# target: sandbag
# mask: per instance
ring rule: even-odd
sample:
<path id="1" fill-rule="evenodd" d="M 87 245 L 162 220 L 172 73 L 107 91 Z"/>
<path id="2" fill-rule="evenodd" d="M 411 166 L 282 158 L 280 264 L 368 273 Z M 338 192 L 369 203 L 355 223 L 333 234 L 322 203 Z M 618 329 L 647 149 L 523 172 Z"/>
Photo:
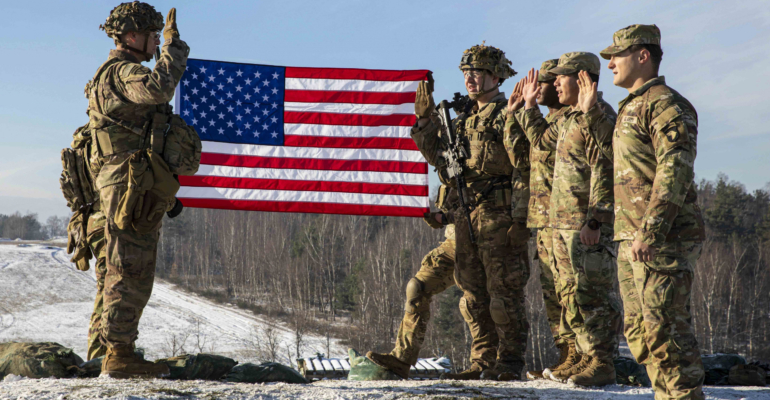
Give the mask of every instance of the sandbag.
<path id="1" fill-rule="evenodd" d="M 229 382 L 252 383 L 282 382 L 289 383 L 299 383 L 304 384 L 310 382 L 295 369 L 278 363 L 271 362 L 267 362 L 258 365 L 251 363 L 247 363 L 236 366 L 225 376 L 224 380 Z"/>
<path id="2" fill-rule="evenodd" d="M 702 359 L 705 371 L 704 385 L 728 385 L 729 370 L 736 365 L 745 365 L 746 361 L 744 357 L 736 354 L 714 354 L 710 355 L 702 355 Z"/>
<path id="3" fill-rule="evenodd" d="M 352 348 L 348 350 L 350 366 L 350 371 L 348 375 L 348 380 L 355 381 L 367 381 L 390 380 L 401 380 L 402 378 L 393 372 L 374 363 L 366 357 L 362 355 Z"/>
<path id="4" fill-rule="evenodd" d="M 79 371 L 78 365 L 82 364 L 83 360 L 69 348 L 63 346 L 57 343 L 48 342 L 34 343 L 10 342 L 0 344 L 0 379 L 10 374 L 32 378 L 46 378 L 50 377 L 63 378 L 76 377 Z"/>
<path id="5" fill-rule="evenodd" d="M 728 381 L 730 385 L 751 386 L 765 386 L 767 383 L 767 371 L 757 365 L 736 365 L 730 368 L 729 373 Z"/>
<path id="6" fill-rule="evenodd" d="M 614 363 L 616 371 L 616 382 L 619 384 L 634 386 L 651 387 L 651 382 L 647 374 L 645 366 L 639 364 L 631 358 L 625 357 L 619 357 L 614 359 Z"/>
<path id="7" fill-rule="evenodd" d="M 167 364 L 170 370 L 170 375 L 167 379 L 194 380 L 219 380 L 231 371 L 238 363 L 238 362 L 230 358 L 222 356 L 209 354 L 199 354 L 195 355 L 182 355 L 165 359 L 156 360 L 156 363 L 163 363 Z"/>

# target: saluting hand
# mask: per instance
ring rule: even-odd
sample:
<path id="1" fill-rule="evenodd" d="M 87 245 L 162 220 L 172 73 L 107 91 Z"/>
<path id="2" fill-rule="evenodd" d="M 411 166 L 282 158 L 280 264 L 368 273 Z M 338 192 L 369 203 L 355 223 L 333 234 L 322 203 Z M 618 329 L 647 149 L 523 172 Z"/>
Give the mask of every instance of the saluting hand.
<path id="1" fill-rule="evenodd" d="M 165 40 L 169 40 L 172 38 L 179 38 L 179 32 L 176 23 L 176 9 L 172 8 L 167 15 L 166 22 L 163 34 Z"/>
<path id="2" fill-rule="evenodd" d="M 526 109 L 538 107 L 536 101 L 540 93 L 540 88 L 537 80 L 540 72 L 532 68 L 525 79 L 525 82 L 522 89 L 522 93 L 526 104 Z"/>
<path id="3" fill-rule="evenodd" d="M 580 71 L 578 77 L 579 94 L 578 99 L 578 103 L 580 108 L 583 113 L 587 113 L 598 101 L 598 84 L 592 81 L 587 71 Z"/>
<path id="4" fill-rule="evenodd" d="M 435 108 L 435 103 L 432 94 L 432 79 L 429 81 L 423 81 L 419 83 L 416 93 L 415 103 L 414 104 L 416 117 L 420 120 L 428 118 Z"/>
<path id="5" fill-rule="evenodd" d="M 524 85 L 524 79 L 517 82 L 511 95 L 508 102 L 507 109 L 507 114 L 513 114 L 524 106 L 525 102 L 522 94 L 522 90 Z"/>

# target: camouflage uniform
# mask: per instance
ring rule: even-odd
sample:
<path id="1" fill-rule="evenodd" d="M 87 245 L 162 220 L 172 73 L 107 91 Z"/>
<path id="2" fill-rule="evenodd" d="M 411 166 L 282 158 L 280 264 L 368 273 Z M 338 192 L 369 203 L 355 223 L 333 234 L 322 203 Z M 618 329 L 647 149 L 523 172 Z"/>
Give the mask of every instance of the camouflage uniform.
<path id="1" fill-rule="evenodd" d="M 692 329 L 689 308 L 694 267 L 701 251 L 705 233 L 693 180 L 697 140 L 697 113 L 691 103 L 677 92 L 666 85 L 663 76 L 648 81 L 620 103 L 618 123 L 613 135 L 612 148 L 604 148 L 614 155 L 615 180 L 614 189 L 616 203 L 615 240 L 621 241 L 618 262 L 620 288 L 624 304 L 625 334 L 631 350 L 638 362 L 646 366 L 658 399 L 703 399 L 702 385 L 704 373 L 697 342 Z M 635 44 L 660 44 L 660 30 L 654 25 L 633 25 L 615 33 L 613 44 L 600 54 L 607 59 Z M 631 247 L 635 239 L 656 248 L 657 252 L 652 262 L 632 262 Z"/>
<path id="2" fill-rule="evenodd" d="M 101 211 L 99 204 L 97 202 L 94 206 L 88 220 L 88 241 L 92 251 L 96 258 L 95 267 L 95 274 L 97 286 L 97 290 L 94 303 L 94 308 L 90 320 L 88 335 L 88 340 L 87 359 L 90 360 L 103 356 L 106 352 L 106 347 L 101 341 L 101 322 L 103 310 L 103 299 L 106 270 L 106 255 L 104 229 L 106 220 L 105 215 Z"/>
<path id="3" fill-rule="evenodd" d="M 616 117 L 611 107 L 599 95 L 599 103 L 585 114 L 576 105 L 566 110 L 561 125 L 548 124 L 537 107 L 518 111 L 517 117 L 532 145 L 540 151 L 556 151 L 550 210 L 550 224 L 553 229 L 553 250 L 558 272 L 562 311 L 559 335 L 567 341 L 574 341 L 579 352 L 609 363 L 616 356 L 618 344 L 616 334 L 620 324 L 620 305 L 614 290 L 613 279 L 615 273 L 611 223 L 613 219 L 612 164 L 602 153 L 590 131 L 613 131 Z M 577 52 L 562 55 L 558 66 L 550 71 L 554 74 L 571 74 L 581 69 L 598 75 L 600 66 L 598 58 L 594 54 Z M 592 218 L 602 223 L 600 244 L 585 246 L 580 240 L 580 229 Z"/>
<path id="4" fill-rule="evenodd" d="M 517 235 L 511 212 L 512 194 L 510 180 L 513 170 L 503 144 L 506 98 L 501 92 L 481 109 L 476 104 L 468 114 L 463 114 L 453 121 L 457 135 L 469 156 L 464 171 L 467 187 L 463 189 L 467 199 L 472 199 L 475 208 L 471 214 L 472 227 L 477 243 L 471 243 L 469 229 L 464 212 L 458 209 L 451 218 L 455 224 L 456 246 L 455 282 L 465 294 L 460 303 L 462 316 L 469 323 L 474 340 L 471 351 L 471 361 L 485 368 L 506 364 L 523 367 L 528 327 L 524 305 L 524 287 L 528 278 L 529 270 L 520 253 L 512 244 L 511 237 Z M 440 134 L 435 114 L 425 127 L 413 126 L 412 137 L 428 163 L 437 167 L 442 182 L 451 186 L 450 192 L 458 193 L 454 183 L 441 173 L 446 164 L 441 154 L 448 146 Z M 473 68 L 470 64 L 488 57 L 490 53 L 503 54 L 500 50 L 484 45 L 467 50 L 460 68 Z M 507 78 L 515 72 L 503 63 L 494 66 L 490 65 L 475 68 L 487 69 L 498 77 Z"/>
<path id="5" fill-rule="evenodd" d="M 121 198 L 127 190 L 129 157 L 146 146 L 145 129 L 157 114 L 171 115 L 171 108 L 168 104 L 185 69 L 190 47 L 177 37 L 168 38 L 163 45 L 160 58 L 153 70 L 146 68 L 131 53 L 118 49 L 111 51 L 109 57 L 86 87 L 85 94 L 89 101 L 88 112 L 95 144 L 92 164 L 97 170 L 96 188 L 100 191 L 101 209 L 106 218 L 105 230 L 106 266 L 104 285 L 101 341 L 109 348 L 131 349 L 138 335 L 138 322 L 151 294 L 155 270 L 156 250 L 160 227 L 148 233 L 141 233 L 132 228 L 120 229 L 115 222 L 116 212 Z M 141 3 L 124 3 L 114 10 L 104 27 L 110 37 L 117 37 L 115 31 L 126 26 L 110 25 L 115 14 Z M 163 17 L 152 9 L 154 25 L 147 31 L 156 31 L 163 28 Z"/>

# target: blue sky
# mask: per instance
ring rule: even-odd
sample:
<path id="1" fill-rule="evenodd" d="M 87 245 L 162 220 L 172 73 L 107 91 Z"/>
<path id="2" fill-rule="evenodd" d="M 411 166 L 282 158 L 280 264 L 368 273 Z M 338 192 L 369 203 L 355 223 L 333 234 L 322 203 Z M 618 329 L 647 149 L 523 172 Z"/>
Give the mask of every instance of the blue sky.
<path id="1" fill-rule="evenodd" d="M 598 52 L 611 43 L 613 31 L 634 23 L 655 23 L 661 28 L 664 56 L 661 71 L 668 83 L 695 104 L 700 120 L 696 178 L 714 179 L 721 171 L 751 190 L 763 188 L 770 182 L 770 110 L 763 102 L 770 94 L 770 9 L 765 1 L 572 1 L 568 2 L 474 1 L 188 1 L 155 1 L 151 3 L 164 14 L 176 6 L 181 37 L 191 46 L 191 57 L 220 60 L 293 66 L 379 68 L 386 69 L 429 69 L 435 72 L 437 100 L 463 90 L 462 77 L 457 67 L 463 50 L 482 41 L 505 50 L 519 74 L 502 85 L 507 94 L 528 69 L 571 50 Z M 114 44 L 99 28 L 117 1 L 29 1 L 4 3 L 0 26 L 0 52 L 4 55 L 0 75 L 0 213 L 35 211 L 43 218 L 69 213 L 57 184 L 61 168 L 59 151 L 70 144 L 72 131 L 87 121 L 83 88 Z M 627 93 L 613 85 L 604 59 L 600 89 L 610 104 L 616 105 Z"/>

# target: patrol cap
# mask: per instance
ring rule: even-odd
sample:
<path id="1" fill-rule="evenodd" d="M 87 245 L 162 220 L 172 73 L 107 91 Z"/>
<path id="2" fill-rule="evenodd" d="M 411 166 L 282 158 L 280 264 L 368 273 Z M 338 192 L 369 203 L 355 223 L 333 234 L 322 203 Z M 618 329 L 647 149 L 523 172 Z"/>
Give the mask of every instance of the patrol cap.
<path id="1" fill-rule="evenodd" d="M 545 82 L 557 79 L 556 78 L 556 75 L 551 74 L 550 71 L 551 70 L 558 65 L 558 59 L 551 59 L 543 62 L 540 68 L 538 78 L 538 82 Z"/>
<path id="2" fill-rule="evenodd" d="M 627 49 L 633 45 L 640 44 L 650 44 L 660 46 L 661 38 L 660 29 L 655 25 L 649 25 L 635 24 L 622 29 L 614 33 L 613 38 L 613 44 L 599 53 L 604 59 L 610 59 L 612 55 L 617 54 Z"/>
<path id="3" fill-rule="evenodd" d="M 587 71 L 587 72 L 598 76 L 600 74 L 601 64 L 599 59 L 595 54 L 587 52 L 570 52 L 564 54 L 559 58 L 558 65 L 550 70 L 549 73 L 553 75 L 567 75 L 575 73 L 579 71 Z"/>

